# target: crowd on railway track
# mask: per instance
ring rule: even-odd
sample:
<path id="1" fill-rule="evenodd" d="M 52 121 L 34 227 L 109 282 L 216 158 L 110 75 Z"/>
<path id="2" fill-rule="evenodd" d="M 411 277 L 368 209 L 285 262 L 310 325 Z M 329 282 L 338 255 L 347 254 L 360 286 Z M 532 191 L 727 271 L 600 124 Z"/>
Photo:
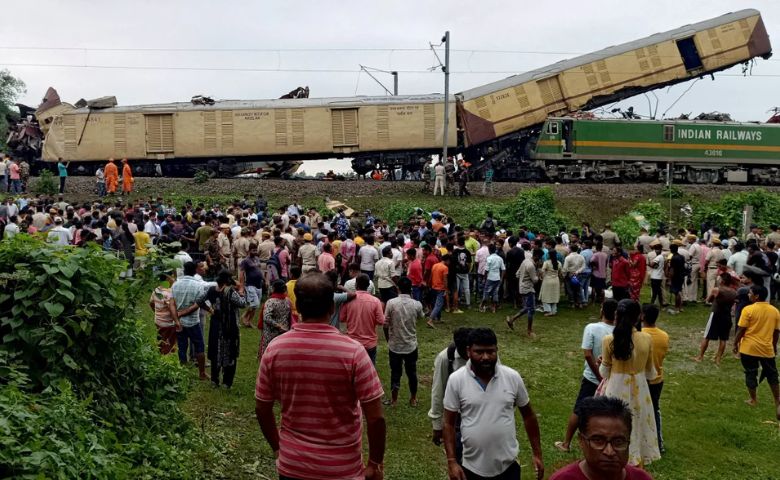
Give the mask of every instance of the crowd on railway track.
<path id="1" fill-rule="evenodd" d="M 659 405 L 663 384 L 663 360 L 669 345 L 669 336 L 655 325 L 660 313 L 675 314 L 695 303 L 706 303 L 712 309 L 696 361 L 701 361 L 711 341 L 717 341 L 716 363 L 723 359 L 729 338 L 744 368 L 750 405 L 757 404 L 758 373 L 770 385 L 780 421 L 780 398 L 775 360 L 780 314 L 770 303 L 779 300 L 778 252 L 780 229 L 773 224 L 767 233 L 754 224 L 744 236 L 731 226 L 703 225 L 697 228 L 642 230 L 633 245 L 624 244 L 608 224 L 598 231 L 586 223 L 556 232 L 534 232 L 521 224 L 510 230 L 500 228 L 490 213 L 479 225 L 461 225 L 442 208 L 428 213 L 418 208 L 405 220 L 391 224 L 368 211 L 348 217 L 342 209 L 328 214 L 291 202 L 272 209 L 262 194 L 225 204 L 172 204 L 159 197 L 133 200 L 112 197 L 76 205 L 57 197 L 21 195 L 6 198 L 0 206 L 3 241 L 27 233 L 64 247 L 93 245 L 127 260 L 126 278 L 158 256 L 173 260 L 157 271 L 162 281 L 150 296 L 162 355 L 177 351 L 181 363 L 196 362 L 202 380 L 230 389 L 236 372 L 241 328 L 258 328 L 257 416 L 264 434 L 276 454 L 280 478 L 310 478 L 311 466 L 328 460 L 332 478 L 383 478 L 384 406 L 397 406 L 403 373 L 408 379 L 410 406 L 417 406 L 417 325 L 443 329 L 442 313 L 503 312 L 510 330 L 525 316 L 525 335 L 536 336 L 535 315 L 555 316 L 563 308 L 578 310 L 594 304 L 600 308 L 600 321 L 588 325 L 583 333 L 584 371 L 565 437 L 554 446 L 568 452 L 576 432 L 586 459 L 553 475 L 555 479 L 608 478 L 650 478 L 640 467 L 661 458 L 664 448 Z M 445 445 L 450 478 L 519 478 L 513 407 L 519 407 L 532 449 L 537 479 L 543 476 L 539 429 L 521 375 L 498 362 L 498 340 L 493 330 L 460 328 L 435 360 L 430 411 L 434 443 Z M 390 363 L 390 396 L 386 395 L 375 369 L 380 345 Z M 365 466 L 360 458 L 361 410 L 368 423 L 369 459 Z M 282 404 L 282 432 L 273 415 L 274 401 Z M 643 288 L 651 290 L 650 303 L 639 304 Z M 381 325 L 387 348 L 378 336 Z"/>

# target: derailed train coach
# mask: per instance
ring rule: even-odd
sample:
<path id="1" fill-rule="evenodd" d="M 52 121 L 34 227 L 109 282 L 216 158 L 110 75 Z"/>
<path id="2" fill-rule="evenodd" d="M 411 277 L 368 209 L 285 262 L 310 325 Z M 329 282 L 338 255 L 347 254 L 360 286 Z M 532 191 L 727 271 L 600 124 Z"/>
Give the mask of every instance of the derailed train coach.
<path id="1" fill-rule="evenodd" d="M 254 162 L 271 160 L 281 162 L 326 158 L 353 158 L 353 168 L 360 174 L 376 168 L 419 170 L 428 155 L 438 153 L 444 141 L 444 96 L 439 94 L 387 97 L 306 98 L 275 100 L 227 100 L 205 105 L 192 102 L 133 106 L 122 106 L 82 103 L 75 106 L 62 102 L 52 88 L 36 112 L 45 137 L 42 160 L 55 163 L 59 157 L 75 163 L 75 169 L 89 173 L 108 157 L 129 158 L 139 173 L 152 173 L 159 167 L 165 175 L 190 175 L 195 168 L 206 168 L 216 175 L 231 175 L 250 170 Z M 641 93 L 712 74 L 752 60 L 771 56 L 771 44 L 759 12 L 750 8 L 568 60 L 456 94 L 449 99 L 451 103 L 447 143 L 453 153 L 462 153 L 475 166 L 472 170 L 478 177 L 483 166 L 492 165 L 499 180 L 545 180 L 551 174 L 530 156 L 546 119 L 606 105 Z"/>
<path id="2" fill-rule="evenodd" d="M 497 155 L 502 159 L 499 166 L 506 166 L 506 175 L 517 177 L 524 174 L 517 167 L 528 159 L 529 147 L 526 143 L 538 134 L 538 127 L 549 117 L 597 108 L 641 93 L 694 79 L 739 65 L 758 57 L 766 59 L 771 56 L 771 44 L 759 11 L 746 9 L 644 38 L 564 61 L 462 92 L 457 94 L 459 114 L 466 151 L 471 154 L 473 163 L 479 157 Z M 527 174 L 533 175 L 531 166 Z"/>
<path id="3" fill-rule="evenodd" d="M 315 98 L 263 100 L 226 100 L 205 104 L 190 102 L 132 106 L 99 105 L 95 108 L 83 104 L 78 107 L 61 102 L 56 91 L 50 89 L 37 115 L 46 138 L 41 158 L 55 163 L 58 158 L 74 162 L 74 170 L 80 173 L 91 173 L 109 157 L 131 159 L 134 167 L 140 174 L 152 174 L 158 169 L 166 176 L 191 175 L 195 169 L 205 169 L 216 175 L 225 176 L 255 171 L 254 165 L 332 157 L 371 158 L 381 155 L 394 158 L 400 165 L 416 162 L 418 158 L 439 151 L 443 143 L 444 104 L 442 95 L 421 95 L 386 97 Z M 453 149 L 457 146 L 455 111 L 450 109 L 448 143 Z M 369 171 L 375 167 L 370 163 L 365 166 Z"/>

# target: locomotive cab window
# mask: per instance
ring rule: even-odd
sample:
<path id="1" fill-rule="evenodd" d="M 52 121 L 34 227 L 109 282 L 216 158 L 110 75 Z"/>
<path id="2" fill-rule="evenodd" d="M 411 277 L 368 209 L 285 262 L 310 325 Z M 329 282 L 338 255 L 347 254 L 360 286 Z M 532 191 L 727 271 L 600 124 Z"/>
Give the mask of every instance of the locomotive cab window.
<path id="1" fill-rule="evenodd" d="M 559 123 L 557 122 L 549 122 L 546 129 L 546 133 L 550 135 L 558 135 L 559 133 Z"/>
<path id="2" fill-rule="evenodd" d="M 664 142 L 674 142 L 675 136 L 675 129 L 674 125 L 664 125 Z"/>

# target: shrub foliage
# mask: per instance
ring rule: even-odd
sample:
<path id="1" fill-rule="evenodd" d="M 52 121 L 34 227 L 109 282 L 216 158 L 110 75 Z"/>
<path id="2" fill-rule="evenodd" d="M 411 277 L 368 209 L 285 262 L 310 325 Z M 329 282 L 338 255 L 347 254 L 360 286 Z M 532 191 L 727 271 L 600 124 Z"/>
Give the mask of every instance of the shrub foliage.
<path id="1" fill-rule="evenodd" d="M 115 478 L 131 473 L 140 477 L 187 476 L 186 448 L 190 441 L 189 426 L 176 403 L 186 394 L 186 374 L 172 359 L 161 357 L 142 332 L 134 308 L 141 292 L 148 291 L 143 279 L 120 280 L 119 275 L 126 265 L 97 247 L 89 248 L 58 247 L 25 235 L 18 235 L 13 240 L 0 243 L 0 362 L 0 417 L 8 420 L 0 423 L 3 451 L 0 455 L 0 470 L 19 477 L 36 474 L 56 478 Z"/>

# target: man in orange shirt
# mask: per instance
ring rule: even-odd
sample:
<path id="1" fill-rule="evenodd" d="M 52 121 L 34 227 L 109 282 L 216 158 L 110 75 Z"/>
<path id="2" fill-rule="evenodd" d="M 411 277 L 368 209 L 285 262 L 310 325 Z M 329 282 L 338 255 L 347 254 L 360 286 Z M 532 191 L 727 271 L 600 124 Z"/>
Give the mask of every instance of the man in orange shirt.
<path id="1" fill-rule="evenodd" d="M 123 195 L 131 193 L 133 188 L 134 180 L 131 169 L 126 158 L 122 158 L 123 168 L 123 173 L 122 171 L 123 182 L 122 191 Z"/>
<path id="2" fill-rule="evenodd" d="M 449 268 L 448 267 L 450 254 L 445 254 L 440 261 L 432 266 L 430 278 L 430 287 L 435 298 L 434 306 L 427 321 L 427 326 L 434 329 L 434 321 L 441 321 L 441 312 L 444 306 L 447 289 L 447 284 Z"/>
<path id="3" fill-rule="evenodd" d="M 780 334 L 780 312 L 773 306 L 767 302 L 768 290 L 762 285 L 755 284 L 750 287 L 749 298 L 753 303 L 743 309 L 738 322 L 738 328 L 734 343 L 734 352 L 739 353 L 745 374 L 745 379 L 750 397 L 746 402 L 750 406 L 757 405 L 756 390 L 759 383 L 758 374 L 759 364 L 762 370 L 760 379 L 766 378 L 774 398 L 777 419 L 780 420 L 780 390 L 775 359 L 777 352 L 777 345 Z"/>
<path id="4" fill-rule="evenodd" d="M 104 171 L 106 190 L 107 194 L 113 194 L 116 192 L 118 181 L 118 169 L 114 162 L 114 158 L 110 158 L 107 165 L 105 166 Z"/>

